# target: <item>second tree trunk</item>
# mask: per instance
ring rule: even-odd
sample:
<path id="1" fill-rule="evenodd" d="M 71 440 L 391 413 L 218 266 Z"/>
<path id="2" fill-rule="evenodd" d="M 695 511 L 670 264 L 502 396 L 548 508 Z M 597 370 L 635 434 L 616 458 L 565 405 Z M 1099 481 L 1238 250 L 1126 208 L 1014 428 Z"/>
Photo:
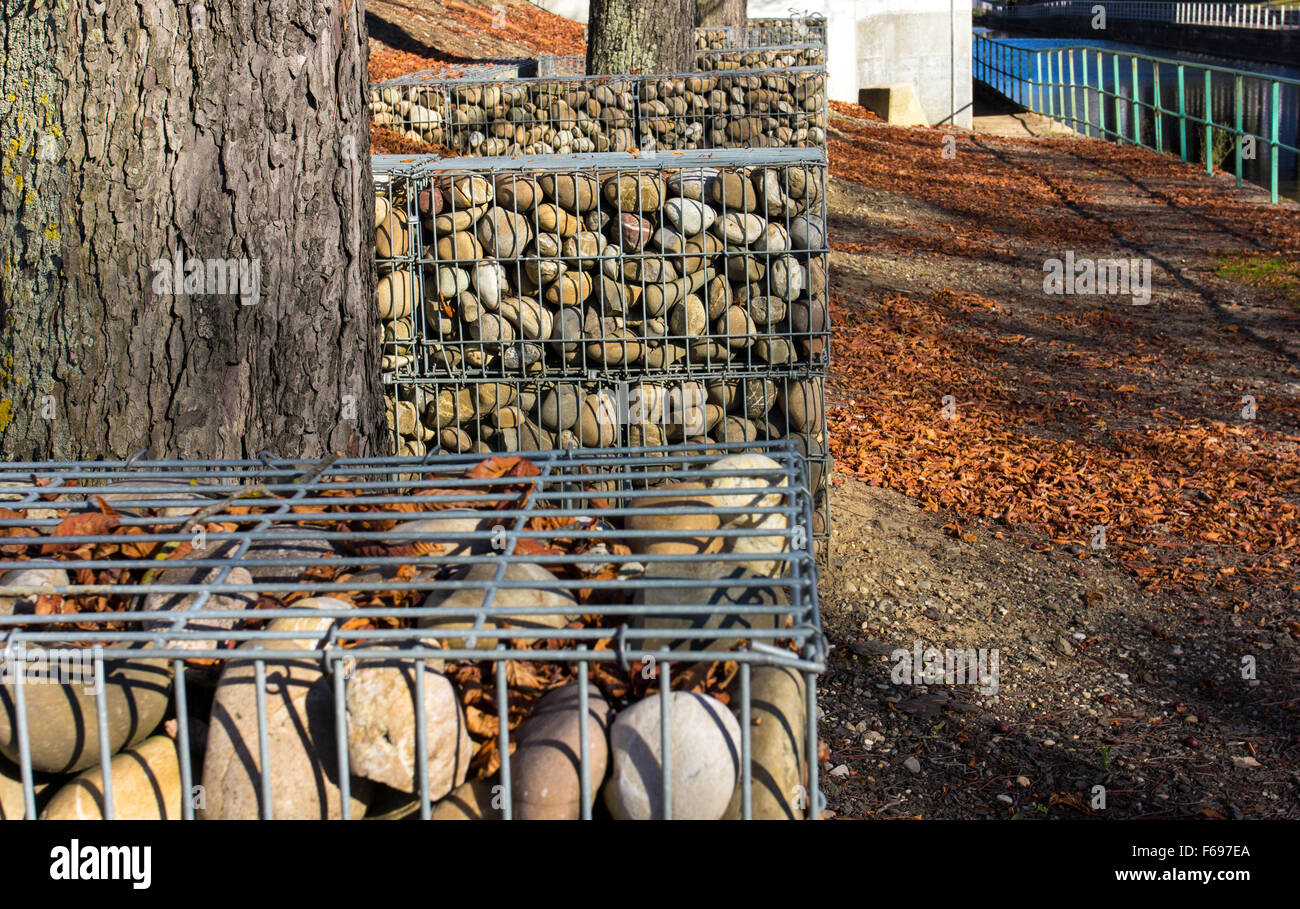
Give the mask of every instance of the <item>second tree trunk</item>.
<path id="1" fill-rule="evenodd" d="M 693 31 L 696 15 L 696 0 L 592 0 L 590 6 L 587 60 L 587 72 L 592 75 L 641 73 L 648 74 L 686 72 L 694 69 L 695 48 Z"/>

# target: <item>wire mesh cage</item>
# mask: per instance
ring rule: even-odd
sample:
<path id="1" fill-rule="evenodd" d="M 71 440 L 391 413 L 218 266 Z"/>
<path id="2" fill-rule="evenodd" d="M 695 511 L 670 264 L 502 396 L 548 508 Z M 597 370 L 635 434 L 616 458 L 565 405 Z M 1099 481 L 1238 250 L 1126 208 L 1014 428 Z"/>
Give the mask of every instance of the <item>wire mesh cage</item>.
<path id="1" fill-rule="evenodd" d="M 784 44 L 768 46 L 748 46 L 743 48 L 698 50 L 696 58 L 696 68 L 702 72 L 717 71 L 797 67 L 826 65 L 826 44 Z"/>
<path id="2" fill-rule="evenodd" d="M 823 66 L 736 69 L 721 73 L 644 77 L 639 98 L 640 148 L 645 149 L 700 149 L 765 147 L 826 147 L 827 73 Z"/>
<path id="3" fill-rule="evenodd" d="M 516 78 L 520 76 L 524 68 L 528 67 L 531 61 L 525 60 L 515 60 L 486 63 L 451 63 L 403 75 L 377 83 L 372 84 L 371 88 L 397 88 L 436 85 L 449 80 L 464 79 L 490 80 Z"/>
<path id="4" fill-rule="evenodd" d="M 830 336 L 827 288 L 826 157 L 813 149 L 751 149 L 692 153 L 622 154 L 504 159 L 447 159 L 391 156 L 375 157 L 379 316 L 385 321 L 383 369 L 395 379 L 441 376 L 559 376 L 665 374 L 697 375 L 809 371 L 825 373 Z"/>
<path id="5" fill-rule="evenodd" d="M 827 25 L 825 17 L 820 15 L 748 19 L 744 36 L 744 47 L 767 47 L 783 45 L 818 44 L 825 46 L 827 42 Z"/>
<path id="6" fill-rule="evenodd" d="M 434 451 L 487 454 L 608 447 L 635 450 L 681 444 L 696 445 L 709 452 L 731 444 L 791 444 L 808 462 L 809 489 L 814 503 L 813 536 L 823 539 L 830 528 L 828 488 L 831 461 L 828 451 L 824 381 L 820 375 L 797 373 L 686 379 L 653 374 L 624 380 L 606 376 L 584 379 L 482 379 L 448 378 L 391 382 L 386 410 L 396 453 L 415 457 Z M 645 460 L 645 471 L 659 471 L 659 461 Z"/>
<path id="7" fill-rule="evenodd" d="M 707 50 L 728 49 L 742 46 L 740 39 L 740 29 L 734 26 L 701 26 L 696 28 L 694 32 L 696 50 Z"/>
<path id="8" fill-rule="evenodd" d="M 638 76 L 550 76 L 505 80 L 446 80 L 435 88 L 420 90 L 414 97 L 402 97 L 399 93 L 370 90 L 373 123 L 393 128 L 412 141 L 446 146 L 461 154 L 490 156 L 524 153 L 559 153 L 622 150 L 636 146 Z"/>
<path id="9" fill-rule="evenodd" d="M 584 76 L 586 71 L 586 64 L 585 55 L 542 55 L 538 57 L 536 67 L 536 75 L 540 78 L 549 78 L 565 76 Z"/>
<path id="10" fill-rule="evenodd" d="M 638 78 L 625 76 L 574 76 L 511 81 L 498 87 L 462 80 L 446 85 L 452 128 L 446 144 L 459 153 L 489 156 L 525 153 L 578 153 L 626 149 L 636 146 Z"/>
<path id="11" fill-rule="evenodd" d="M 502 80 L 449 80 L 436 84 L 372 86 L 370 98 L 373 123 L 396 130 L 410 141 L 447 147 L 462 155 L 488 156 L 580 153 L 637 150 L 748 147 L 826 147 L 826 72 L 823 66 L 739 70 L 732 66 L 726 73 L 693 73 L 652 76 L 558 76 Z"/>
<path id="12" fill-rule="evenodd" d="M 817 804 L 816 676 L 824 667 L 805 462 L 788 443 L 703 449 L 558 451 L 484 460 L 478 455 L 302 461 L 150 461 L 5 464 L 0 518 L 0 816 L 36 818 L 815 817 Z M 657 473 L 636 469 L 653 458 Z"/>

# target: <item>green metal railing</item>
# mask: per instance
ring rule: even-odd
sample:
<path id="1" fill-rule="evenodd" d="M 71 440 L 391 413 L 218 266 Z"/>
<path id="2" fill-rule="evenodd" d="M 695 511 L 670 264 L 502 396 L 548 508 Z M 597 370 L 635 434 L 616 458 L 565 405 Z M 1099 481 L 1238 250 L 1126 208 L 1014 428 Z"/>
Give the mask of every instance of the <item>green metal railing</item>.
<path id="1" fill-rule="evenodd" d="M 1171 154 L 1166 120 L 1175 120 L 1178 137 L 1176 153 L 1187 162 L 1199 151 L 1209 175 L 1215 174 L 1215 133 L 1231 137 L 1237 187 L 1249 181 L 1269 188 L 1272 202 L 1279 202 L 1282 155 L 1298 155 L 1295 117 L 1300 104 L 1300 81 L 1273 75 L 1077 45 L 1047 49 L 1030 49 L 982 36 L 974 36 L 973 78 L 1015 103 L 1056 120 L 1081 133 Z M 1227 81 L 1231 82 L 1232 122 L 1216 121 L 1215 89 L 1227 94 Z M 1268 148 L 1267 174 L 1257 165 L 1250 168 L 1256 176 L 1246 177 L 1246 162 L 1252 160 L 1246 148 Z M 1177 108 L 1166 106 L 1163 74 L 1174 74 Z M 1290 142 L 1282 141 L 1284 101 L 1290 114 Z M 1189 128 L 1200 133 L 1189 143 Z"/>

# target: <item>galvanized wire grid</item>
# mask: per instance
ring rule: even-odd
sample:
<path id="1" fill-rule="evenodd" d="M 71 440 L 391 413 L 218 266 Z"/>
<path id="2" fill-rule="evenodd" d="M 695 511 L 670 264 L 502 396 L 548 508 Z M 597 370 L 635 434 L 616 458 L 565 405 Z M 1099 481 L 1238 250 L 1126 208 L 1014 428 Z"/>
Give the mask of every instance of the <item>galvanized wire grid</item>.
<path id="1" fill-rule="evenodd" d="M 725 72 L 647 76 L 642 80 L 639 101 L 640 146 L 643 150 L 766 147 L 826 147 L 827 74 L 823 65 L 801 66 L 789 65 L 729 69 Z"/>
<path id="2" fill-rule="evenodd" d="M 584 55 L 578 55 L 540 55 L 537 60 L 536 77 L 541 78 L 550 78 L 568 76 L 585 76 L 586 59 Z"/>
<path id="3" fill-rule="evenodd" d="M 819 150 L 769 149 L 647 155 L 600 155 L 490 160 L 376 156 L 379 305 L 384 324 L 384 380 L 399 387 L 388 411 L 398 453 L 417 455 L 431 449 L 485 452 L 695 442 L 741 442 L 793 438 L 812 462 L 818 537 L 829 532 L 828 455 L 824 394 L 830 335 L 826 274 L 825 157 Z M 687 210 L 762 229 L 750 243 L 681 226 Z"/>
<path id="4" fill-rule="evenodd" d="M 694 32 L 695 44 L 697 50 L 734 48 L 742 46 L 739 37 L 740 30 L 734 26 L 701 26 L 696 28 Z"/>
<path id="5" fill-rule="evenodd" d="M 521 60 L 513 62 L 452 64 L 406 74 L 376 83 L 372 83 L 371 88 L 400 87 L 436 85 L 448 80 L 465 79 L 492 80 L 518 78 L 521 74 L 521 68 L 531 61 Z"/>
<path id="6" fill-rule="evenodd" d="M 408 140 L 447 147 L 461 154 L 488 156 L 641 150 L 746 147 L 826 147 L 827 92 L 825 66 L 785 66 L 744 69 L 728 66 L 726 72 L 630 76 L 560 76 L 548 78 L 496 80 L 447 80 L 434 85 L 387 83 L 370 87 L 370 107 L 374 124 L 400 131 Z"/>
<path id="7" fill-rule="evenodd" d="M 384 371 L 394 379 L 452 376 L 607 376 L 825 373 L 829 359 L 825 158 L 820 150 L 765 149 L 646 155 L 617 154 L 509 159 L 445 159 L 376 155 L 379 311 L 385 322 Z"/>
<path id="8" fill-rule="evenodd" d="M 782 666 L 803 675 L 807 697 L 804 747 L 809 804 L 817 805 L 816 674 L 824 670 L 805 467 L 791 445 L 728 446 L 733 454 L 760 451 L 772 460 L 758 469 L 707 470 L 717 457 L 694 449 L 549 452 L 528 455 L 540 472 L 530 477 L 468 479 L 477 456 L 354 459 L 296 462 L 265 455 L 262 461 L 11 462 L 0 473 L 5 511 L 0 524 L 7 537 L 0 569 L 121 569 L 115 583 L 10 585 L 2 593 L 20 599 L 15 615 L 0 614 L 0 651 L 8 658 L 18 648 L 92 648 L 97 695 L 102 695 L 106 669 L 143 658 L 168 662 L 183 794 L 195 783 L 188 718 L 193 705 L 185 660 L 219 659 L 223 668 L 252 660 L 256 671 L 257 775 L 261 818 L 272 818 L 277 781 L 269 773 L 266 673 L 288 660 L 318 662 L 333 685 L 341 812 L 350 815 L 347 692 L 351 667 L 374 661 L 425 661 L 433 651 L 448 662 L 494 660 L 504 818 L 512 817 L 508 666 L 512 660 L 546 661 L 576 668 L 582 718 L 588 715 L 586 681 L 593 666 L 658 661 L 663 742 L 667 744 L 671 720 L 667 698 L 674 668 L 719 660 L 738 662 L 740 716 L 749 717 L 751 667 Z M 696 513 L 689 505 L 655 505 L 673 490 L 648 483 L 636 466 L 654 459 L 657 481 L 708 481 L 742 492 L 706 509 L 733 523 L 713 533 L 728 540 L 723 552 L 610 554 L 611 544 L 671 536 L 673 531 L 625 530 L 633 515 Z M 256 619 L 321 619 L 327 627 L 287 630 L 245 627 L 245 610 L 204 608 L 215 597 L 417 590 L 422 593 L 467 588 L 485 591 L 480 608 L 280 608 L 256 610 Z M 200 570 L 186 581 L 143 574 L 161 566 L 157 559 L 106 558 L 64 562 L 40 554 L 48 544 L 122 544 L 121 534 L 54 536 L 63 514 L 99 514 L 105 497 L 136 545 L 192 543 L 197 527 L 213 526 L 200 556 L 169 564 Z M 681 590 L 680 604 L 655 606 L 583 604 L 583 612 L 600 616 L 599 627 L 502 627 L 493 620 L 547 616 L 546 608 L 493 606 L 497 590 L 516 587 L 615 591 L 629 587 Z M 727 606 L 753 627 L 677 628 L 669 632 L 690 656 L 668 649 L 644 654 L 644 640 L 665 636 L 665 630 L 628 626 L 645 615 L 703 617 L 715 590 L 767 591 L 763 604 Z M 139 603 L 148 593 L 194 596 L 167 628 L 161 612 L 97 612 L 76 614 L 34 614 L 22 597 L 92 595 Z M 20 768 L 27 818 L 37 816 L 26 684 L 7 673 L 0 703 L 10 733 L 0 744 Z M 480 531 L 401 530 L 401 525 L 448 513 L 410 510 L 421 491 L 434 489 L 440 504 L 487 511 Z M 115 817 L 106 696 L 98 696 L 91 723 L 97 723 L 104 817 Z M 414 686 L 420 817 L 431 816 L 423 686 Z M 412 579 L 321 581 L 309 573 L 323 567 L 389 571 L 409 564 L 422 570 Z M 358 556 L 356 546 L 406 541 L 444 544 L 427 555 Z M 600 548 L 577 555 L 526 555 L 556 538 L 598 541 Z M 287 539 L 325 543 L 332 553 L 250 557 Z M 724 577 L 683 579 L 668 568 L 686 563 L 747 566 Z M 750 722 L 742 722 L 741 773 L 744 817 L 751 816 Z M 581 723 L 582 817 L 590 817 L 591 771 L 587 723 Z M 505 581 L 509 565 L 527 561 L 553 571 L 550 581 Z M 473 619 L 471 630 L 409 627 L 434 615 Z M 606 581 L 583 574 L 592 561 L 617 566 L 622 577 Z M 469 581 L 456 573 L 478 563 L 496 567 L 491 581 Z M 662 797 L 666 816 L 672 812 L 671 770 L 664 766 Z M 489 629 L 498 642 L 491 650 L 475 648 L 479 629 Z M 254 573 L 252 583 L 235 582 L 235 567 Z M 375 530 L 372 521 L 397 521 L 392 530 Z M 195 807 L 184 797 L 182 816 L 193 819 Z M 355 619 L 374 619 L 367 627 L 342 627 Z M 540 641 L 557 641 L 555 650 L 532 649 Z M 255 506 L 248 513 L 230 514 L 236 505 Z M 391 618 L 403 627 L 377 627 Z"/>
<path id="9" fill-rule="evenodd" d="M 611 447 L 637 451 L 652 446 L 659 453 L 647 455 L 641 466 L 652 482 L 663 469 L 661 446 L 689 444 L 720 453 L 737 444 L 791 444 L 808 462 L 808 480 L 814 508 L 812 527 L 815 538 L 825 538 L 831 522 L 828 489 L 831 468 L 824 401 L 824 379 L 819 376 L 738 376 L 691 380 L 654 375 L 620 381 L 605 377 L 586 380 L 457 378 L 390 380 L 387 412 L 396 453 L 415 457 L 434 451 L 496 453 Z"/>
<path id="10" fill-rule="evenodd" d="M 775 18 L 758 18 L 748 20 L 745 30 L 745 38 L 744 45 L 748 47 L 765 47 L 779 45 L 820 44 L 824 46 L 827 41 L 827 25 L 825 17 L 820 15 L 801 17 Z"/>
<path id="11" fill-rule="evenodd" d="M 827 61 L 827 50 L 824 43 L 806 43 L 802 44 L 751 45 L 741 48 L 726 48 L 698 50 L 696 57 L 696 68 L 702 72 L 788 67 L 825 66 Z"/>

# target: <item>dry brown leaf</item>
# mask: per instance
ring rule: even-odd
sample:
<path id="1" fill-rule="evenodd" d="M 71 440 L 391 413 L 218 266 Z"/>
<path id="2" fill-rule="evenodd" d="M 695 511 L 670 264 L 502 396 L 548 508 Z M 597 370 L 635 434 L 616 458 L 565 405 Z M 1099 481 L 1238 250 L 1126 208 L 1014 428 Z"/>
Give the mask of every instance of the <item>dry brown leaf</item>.
<path id="1" fill-rule="evenodd" d="M 115 516 L 98 513 L 87 512 L 71 515 L 61 521 L 54 530 L 53 536 L 90 536 L 110 534 L 120 526 L 120 520 Z M 73 543 L 54 543 L 44 545 L 41 550 L 42 555 L 65 553 L 81 548 L 81 544 Z"/>

